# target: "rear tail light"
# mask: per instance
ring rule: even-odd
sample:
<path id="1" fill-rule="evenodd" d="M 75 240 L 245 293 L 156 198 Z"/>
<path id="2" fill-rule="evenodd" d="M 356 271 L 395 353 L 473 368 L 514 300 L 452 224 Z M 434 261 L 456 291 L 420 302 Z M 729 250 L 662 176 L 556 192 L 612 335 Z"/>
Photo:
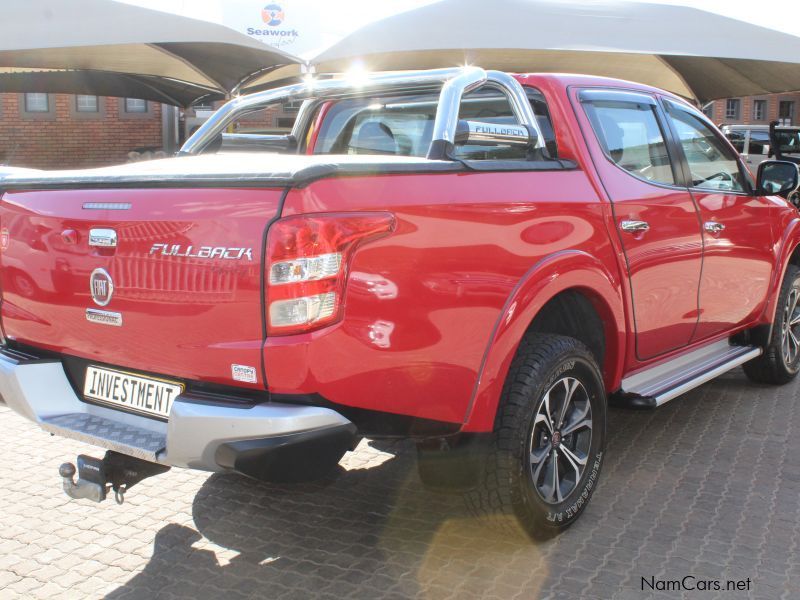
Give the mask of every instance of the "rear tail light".
<path id="1" fill-rule="evenodd" d="M 306 332 L 330 325 L 342 319 L 343 304 L 349 261 L 357 246 L 391 232 L 396 224 L 393 215 L 385 212 L 365 212 L 361 213 L 332 213 L 296 216 L 279 220 L 271 226 L 268 235 L 266 270 L 268 335 L 285 335 Z"/>

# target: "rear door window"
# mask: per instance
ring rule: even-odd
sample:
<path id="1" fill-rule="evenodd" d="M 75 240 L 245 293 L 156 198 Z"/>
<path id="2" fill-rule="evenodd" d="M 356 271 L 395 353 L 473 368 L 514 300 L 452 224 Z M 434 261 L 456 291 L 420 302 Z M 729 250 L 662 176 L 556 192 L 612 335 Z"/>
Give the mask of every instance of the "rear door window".
<path id="1" fill-rule="evenodd" d="M 608 158 L 624 170 L 641 179 L 651 182 L 671 185 L 675 185 L 675 178 L 665 139 L 658 122 L 655 105 L 643 102 L 608 100 L 593 100 L 583 102 L 597 138 Z"/>

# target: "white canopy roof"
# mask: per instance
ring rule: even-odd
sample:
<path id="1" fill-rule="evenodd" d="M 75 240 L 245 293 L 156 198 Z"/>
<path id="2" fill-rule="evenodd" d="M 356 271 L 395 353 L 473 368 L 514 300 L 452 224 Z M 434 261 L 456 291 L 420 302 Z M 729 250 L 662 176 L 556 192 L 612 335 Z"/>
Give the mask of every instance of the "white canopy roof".
<path id="1" fill-rule="evenodd" d="M 40 91 L 86 93 L 89 88 L 100 94 L 118 95 L 116 89 L 127 95 L 180 104 L 186 104 L 214 92 L 224 96 L 252 76 L 286 65 L 300 63 L 300 59 L 221 25 L 107 0 L 16 0 L 4 3 L 0 25 L 0 90 Z M 36 73 L 18 74 L 25 69 L 50 69 Z"/>
<path id="2" fill-rule="evenodd" d="M 800 38 L 693 8 L 679 6 L 619 1 L 582 2 L 545 0 L 444 0 L 366 25 L 313 59 L 317 72 L 342 72 L 356 65 L 369 70 L 423 69 L 468 64 L 514 72 L 570 72 L 622 78 L 656 86 L 703 101 L 733 96 L 800 90 Z M 270 80 L 297 74 L 297 68 L 289 67 L 253 81 L 252 86 L 268 84 Z"/>

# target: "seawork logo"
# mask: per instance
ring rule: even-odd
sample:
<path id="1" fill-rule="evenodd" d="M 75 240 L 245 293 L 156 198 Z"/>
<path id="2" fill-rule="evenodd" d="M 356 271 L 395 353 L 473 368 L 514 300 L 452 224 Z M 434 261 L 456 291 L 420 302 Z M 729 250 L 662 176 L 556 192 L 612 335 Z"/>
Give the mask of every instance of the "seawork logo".
<path id="1" fill-rule="evenodd" d="M 663 579 L 657 579 L 653 576 L 649 577 L 641 577 L 641 591 L 751 591 L 752 582 L 750 578 L 743 580 L 727 580 L 699 579 L 692 575 L 687 575 L 682 578 L 669 580 Z"/>
<path id="2" fill-rule="evenodd" d="M 278 4 L 267 4 L 262 10 L 262 19 L 268 26 L 276 26 L 281 24 L 285 17 L 283 9 Z"/>
<path id="3" fill-rule="evenodd" d="M 270 28 L 264 29 L 249 27 L 246 29 L 247 35 L 271 38 L 265 41 L 271 44 L 277 46 L 283 45 L 292 41 L 299 36 L 299 32 L 294 29 L 276 29 L 276 27 L 282 24 L 286 18 L 286 14 L 280 5 L 276 4 L 268 4 L 262 9 L 261 13 L 262 21 Z"/>

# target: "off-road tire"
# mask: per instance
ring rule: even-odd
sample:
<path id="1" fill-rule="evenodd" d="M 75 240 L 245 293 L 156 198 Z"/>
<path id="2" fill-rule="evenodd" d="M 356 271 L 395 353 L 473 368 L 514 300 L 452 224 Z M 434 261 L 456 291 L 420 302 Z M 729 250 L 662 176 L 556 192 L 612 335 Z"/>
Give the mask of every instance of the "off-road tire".
<path id="1" fill-rule="evenodd" d="M 794 265 L 788 265 L 777 301 L 776 312 L 769 341 L 762 355 L 744 364 L 743 369 L 747 376 L 754 382 L 776 385 L 786 384 L 794 379 L 800 371 L 800 345 L 795 344 L 790 335 L 800 339 L 800 268 Z M 787 342 L 794 351 L 789 357 L 786 353 Z M 798 320 L 795 324 L 791 326 L 791 320 Z"/>
<path id="2" fill-rule="evenodd" d="M 512 363 L 503 390 L 492 437 L 485 450 L 477 483 L 466 495 L 467 504 L 473 513 L 498 524 L 513 524 L 514 516 L 525 532 L 535 539 L 546 539 L 575 522 L 585 508 L 598 482 L 605 446 L 606 424 L 606 397 L 601 375 L 595 358 L 585 345 L 576 339 L 559 335 L 532 333 L 524 338 Z M 575 379 L 581 384 L 586 400 L 575 400 L 575 408 L 589 406 L 590 443 L 586 443 L 585 433 L 571 434 L 584 436 L 580 441 L 585 444 L 585 463 L 579 478 L 577 468 L 570 476 L 576 480 L 573 488 L 565 487 L 566 493 L 560 502 L 554 491 L 550 502 L 546 501 L 534 478 L 538 464 L 533 459 L 535 446 L 537 455 L 544 451 L 548 457 L 556 456 L 556 468 L 559 463 L 559 448 L 567 459 L 565 451 L 551 434 L 550 447 L 542 432 L 544 427 L 540 411 L 545 408 L 545 393 L 550 392 L 547 404 L 556 403 L 557 386 L 570 385 Z M 550 422 L 557 425 L 557 430 L 569 431 L 570 418 L 563 417 L 560 425 L 556 414 Z M 577 440 L 559 435 L 565 447 Z M 574 447 L 572 457 L 579 453 Z M 549 471 L 561 472 L 551 466 Z"/>

